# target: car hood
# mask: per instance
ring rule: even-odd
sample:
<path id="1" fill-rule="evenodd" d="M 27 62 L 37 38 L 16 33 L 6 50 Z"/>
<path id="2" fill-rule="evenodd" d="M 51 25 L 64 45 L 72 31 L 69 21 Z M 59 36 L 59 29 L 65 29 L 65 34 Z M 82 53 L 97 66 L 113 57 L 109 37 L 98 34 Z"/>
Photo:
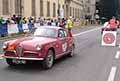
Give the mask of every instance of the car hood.
<path id="1" fill-rule="evenodd" d="M 10 45 L 8 46 L 12 46 L 17 47 L 18 46 L 22 46 L 26 48 L 32 48 L 37 46 L 35 45 L 43 45 L 54 41 L 57 39 L 53 38 L 41 37 L 23 37 L 25 38 L 20 38 L 6 42 Z"/>

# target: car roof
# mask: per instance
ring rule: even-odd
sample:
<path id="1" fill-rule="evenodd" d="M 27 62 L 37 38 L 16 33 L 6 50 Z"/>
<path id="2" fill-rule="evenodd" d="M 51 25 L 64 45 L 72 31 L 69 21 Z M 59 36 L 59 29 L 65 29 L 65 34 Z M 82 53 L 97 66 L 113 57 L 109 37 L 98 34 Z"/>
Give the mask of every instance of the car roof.
<path id="1" fill-rule="evenodd" d="M 56 30 L 63 29 L 63 28 L 56 26 L 41 26 L 36 28 L 42 28 L 40 27 L 45 28 L 56 29 Z"/>

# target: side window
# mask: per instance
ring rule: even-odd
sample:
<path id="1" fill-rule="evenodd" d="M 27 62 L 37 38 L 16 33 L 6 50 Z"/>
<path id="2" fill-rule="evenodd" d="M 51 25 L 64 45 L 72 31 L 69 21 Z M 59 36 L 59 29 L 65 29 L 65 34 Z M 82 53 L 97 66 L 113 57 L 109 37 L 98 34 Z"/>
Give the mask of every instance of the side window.
<path id="1" fill-rule="evenodd" d="M 64 30 L 65 37 L 67 37 L 67 32 Z"/>
<path id="2" fill-rule="evenodd" d="M 65 37 L 66 35 L 65 36 L 65 31 L 63 30 L 59 30 L 58 33 L 58 37 Z"/>

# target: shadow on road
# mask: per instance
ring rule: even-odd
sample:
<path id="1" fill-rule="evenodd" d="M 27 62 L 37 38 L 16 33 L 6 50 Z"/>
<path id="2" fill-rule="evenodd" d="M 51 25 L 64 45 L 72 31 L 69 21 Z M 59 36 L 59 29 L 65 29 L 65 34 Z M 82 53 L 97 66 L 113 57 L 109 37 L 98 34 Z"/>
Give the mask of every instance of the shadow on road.
<path id="1" fill-rule="evenodd" d="M 41 67 L 40 63 L 33 64 L 29 65 L 18 65 L 14 66 L 10 67 L 12 66 L 6 66 L 8 67 L 4 68 L 5 71 L 16 72 L 30 73 L 37 73 L 42 72 L 55 71 L 57 70 L 58 71 L 67 69 L 71 67 L 72 66 L 76 65 L 77 62 L 79 62 L 80 58 L 77 53 L 76 55 L 75 53 L 74 57 L 72 57 L 64 56 L 64 57 L 60 59 L 55 61 L 53 68 L 52 68 L 48 70 L 43 70 Z"/>

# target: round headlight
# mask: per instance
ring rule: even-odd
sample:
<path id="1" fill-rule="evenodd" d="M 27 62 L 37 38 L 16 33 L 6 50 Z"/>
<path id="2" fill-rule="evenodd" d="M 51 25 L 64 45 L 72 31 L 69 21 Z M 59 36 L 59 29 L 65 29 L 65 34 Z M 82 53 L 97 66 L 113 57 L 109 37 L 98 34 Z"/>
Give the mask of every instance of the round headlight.
<path id="1" fill-rule="evenodd" d="M 9 46 L 8 45 L 7 43 L 4 43 L 2 48 L 5 49 Z"/>
<path id="2" fill-rule="evenodd" d="M 37 51 L 41 50 L 42 47 L 39 45 L 37 45 L 36 48 Z"/>

